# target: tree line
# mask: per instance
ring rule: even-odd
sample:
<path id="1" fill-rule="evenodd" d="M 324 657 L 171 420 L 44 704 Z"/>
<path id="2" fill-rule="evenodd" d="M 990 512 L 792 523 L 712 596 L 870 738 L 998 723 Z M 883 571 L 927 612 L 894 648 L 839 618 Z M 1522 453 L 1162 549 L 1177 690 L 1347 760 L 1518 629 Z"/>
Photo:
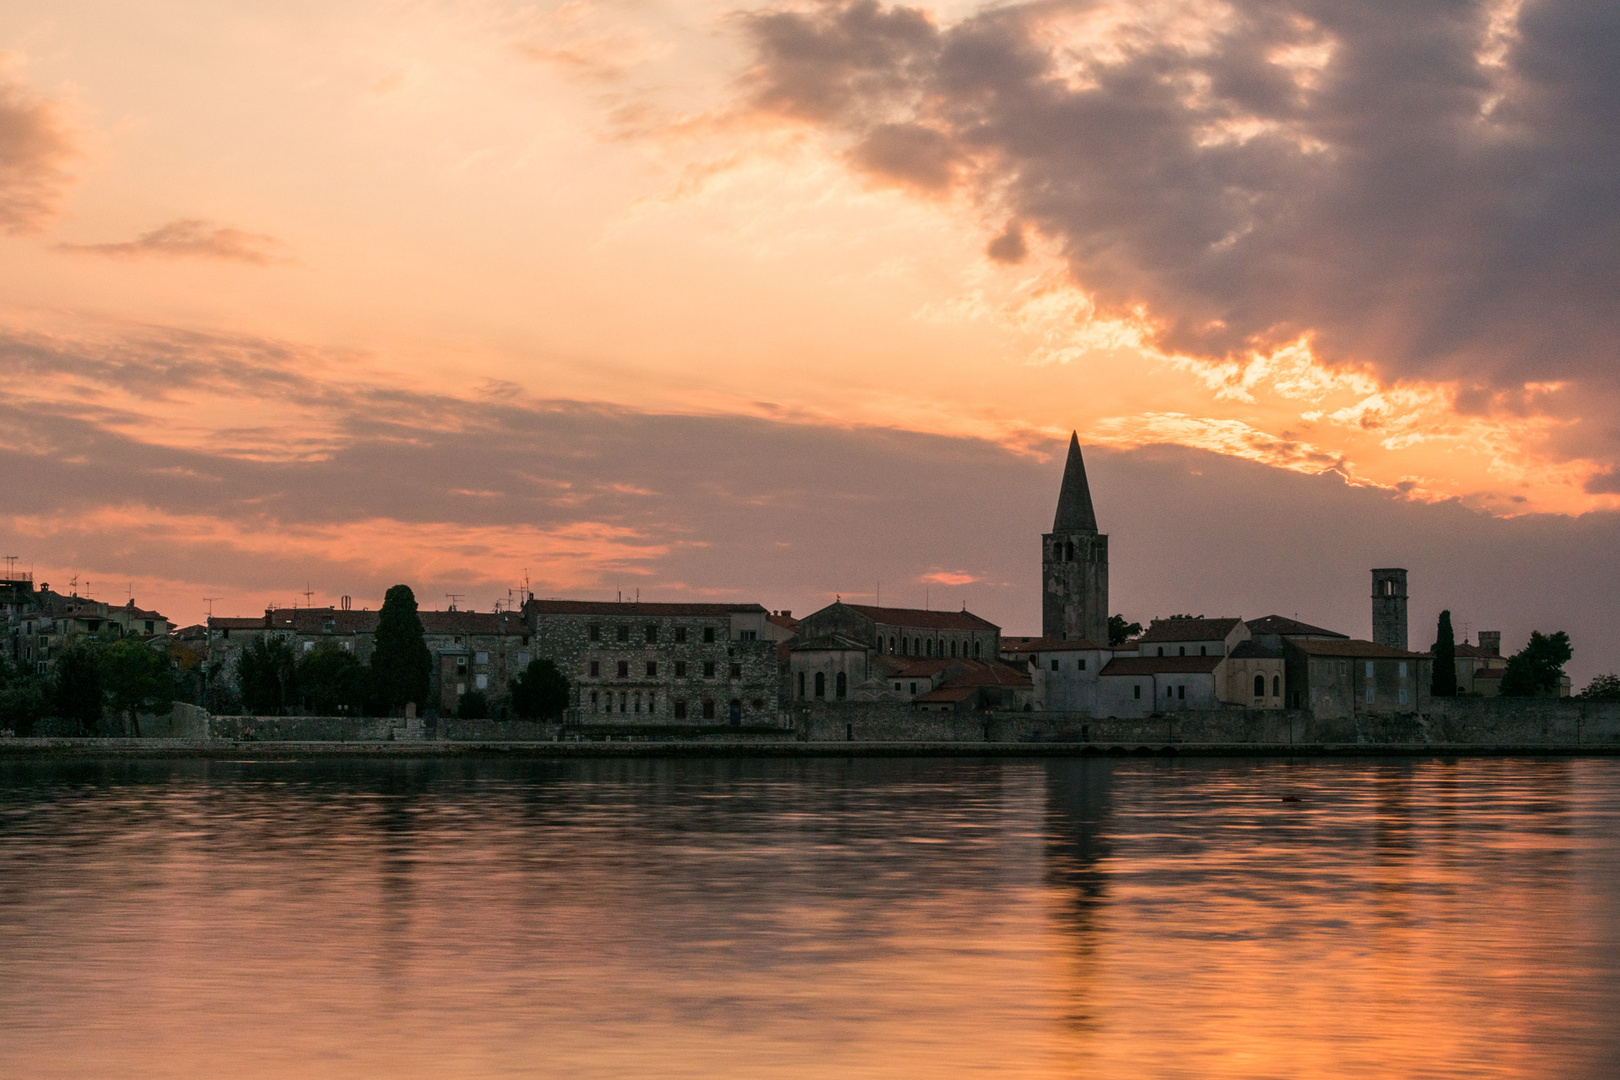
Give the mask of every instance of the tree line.
<path id="1" fill-rule="evenodd" d="M 390 587 L 381 610 L 370 663 L 363 663 L 350 652 L 328 645 L 299 654 L 287 639 L 259 636 L 241 652 L 235 672 L 227 673 L 218 661 L 207 666 L 205 701 L 201 685 L 186 687 L 164 654 L 138 638 L 82 637 L 69 642 L 58 654 L 51 672 L 43 676 L 0 656 L 0 729 L 31 735 L 42 719 L 54 718 L 79 735 L 139 734 L 139 716 L 168 713 L 176 700 L 191 699 L 215 712 L 241 710 L 256 715 L 278 715 L 301 711 L 313 715 L 388 716 L 401 714 L 409 703 L 423 708 L 430 694 L 432 661 L 414 594 L 407 585 Z M 571 687 L 551 659 L 535 659 L 510 682 L 510 712 L 520 719 L 554 719 L 567 709 Z M 488 717 L 491 708 L 487 693 L 474 689 L 460 696 L 456 715 L 470 719 Z"/>
<path id="2" fill-rule="evenodd" d="M 1501 677 L 1499 692 L 1504 697 L 1554 697 L 1558 695 L 1564 675 L 1564 667 L 1574 655 L 1569 634 L 1561 630 L 1547 635 L 1533 630 L 1528 642 L 1520 651 L 1507 658 Z M 1450 610 L 1444 610 L 1439 614 L 1435 644 L 1431 650 L 1434 660 L 1430 695 L 1436 697 L 1452 697 L 1460 694 L 1456 665 L 1456 644 Z M 1598 676 L 1577 696 L 1585 700 L 1620 700 L 1620 676 L 1611 673 Z"/>

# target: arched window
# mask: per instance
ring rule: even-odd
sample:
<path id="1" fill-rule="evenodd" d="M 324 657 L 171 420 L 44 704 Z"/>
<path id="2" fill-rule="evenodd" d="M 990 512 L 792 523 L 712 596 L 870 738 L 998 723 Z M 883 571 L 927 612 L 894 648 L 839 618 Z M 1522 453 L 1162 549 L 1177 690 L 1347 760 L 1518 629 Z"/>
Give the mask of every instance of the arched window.
<path id="1" fill-rule="evenodd" d="M 980 642 L 975 639 L 973 646 L 973 658 L 978 659 L 980 655 Z"/>
<path id="2" fill-rule="evenodd" d="M 1204 656 L 1207 655 L 1207 646 L 1200 645 L 1200 656 Z"/>
<path id="3" fill-rule="evenodd" d="M 1066 546 L 1066 557 L 1065 561 L 1070 562 L 1075 561 L 1075 547 L 1072 542 L 1068 542 Z"/>
<path id="4" fill-rule="evenodd" d="M 1272 696 L 1280 698 L 1281 696 L 1280 685 L 1280 675 L 1274 675 L 1272 681 Z"/>
<path id="5" fill-rule="evenodd" d="M 1265 695 L 1265 678 L 1263 674 L 1257 674 L 1254 678 L 1254 697 L 1262 699 Z"/>
<path id="6" fill-rule="evenodd" d="M 836 698 L 841 700 L 847 697 L 847 675 L 843 672 L 838 672 L 836 678 Z"/>
<path id="7" fill-rule="evenodd" d="M 826 690 L 826 678 L 824 672 L 816 672 L 814 680 L 814 696 L 818 699 L 824 699 Z"/>
<path id="8" fill-rule="evenodd" d="M 896 649 L 896 642 L 894 637 L 890 636 L 888 643 L 888 650 L 892 655 Z"/>
<path id="9" fill-rule="evenodd" d="M 951 658 L 956 658 L 957 654 L 957 642 L 953 640 L 950 644 L 950 652 Z"/>
<path id="10" fill-rule="evenodd" d="M 800 671 L 797 676 L 798 690 L 798 696 L 802 701 L 806 696 L 806 681 L 804 672 Z"/>
<path id="11" fill-rule="evenodd" d="M 900 656 L 908 655 L 908 640 L 902 637 L 900 640 Z"/>
<path id="12" fill-rule="evenodd" d="M 925 641 L 925 655 L 929 657 L 933 656 L 933 645 L 935 643 L 931 640 Z"/>

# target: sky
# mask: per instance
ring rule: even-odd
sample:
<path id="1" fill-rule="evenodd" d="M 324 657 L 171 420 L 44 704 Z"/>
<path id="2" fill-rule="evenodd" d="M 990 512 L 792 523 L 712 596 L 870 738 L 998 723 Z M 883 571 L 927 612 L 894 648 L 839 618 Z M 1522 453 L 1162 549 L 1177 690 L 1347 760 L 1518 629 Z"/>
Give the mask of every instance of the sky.
<path id="1" fill-rule="evenodd" d="M 541 596 L 735 599 L 803 611 L 843 597 L 975 609 L 1016 634 L 1039 627 L 1038 533 L 1049 527 L 1068 432 L 1079 431 L 1113 558 L 1113 607 L 1131 617 L 1288 613 L 1367 635 L 1370 566 L 1412 569 L 1413 644 L 1427 646 L 1439 608 L 1515 647 L 1533 629 L 1571 631 L 1577 679 L 1620 666 L 1615 559 L 1620 538 L 1620 242 L 1620 9 L 1594 2 L 1014 2 L 970 4 L 381 0 L 365 3 L 14 0 L 0 10 L 0 541 L 40 581 L 160 609 L 178 621 L 349 597 L 362 607 L 405 580 L 425 605 L 488 608 L 528 583 Z"/>

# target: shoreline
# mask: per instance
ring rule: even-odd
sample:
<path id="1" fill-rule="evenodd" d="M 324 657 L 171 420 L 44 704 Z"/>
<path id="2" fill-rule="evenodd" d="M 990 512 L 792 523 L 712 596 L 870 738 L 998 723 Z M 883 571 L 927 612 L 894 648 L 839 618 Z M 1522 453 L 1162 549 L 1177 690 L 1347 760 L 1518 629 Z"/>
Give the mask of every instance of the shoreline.
<path id="1" fill-rule="evenodd" d="M 933 741 L 845 742 L 661 740 L 584 741 L 284 741 L 103 738 L 89 739 L 10 739 L 0 739 L 0 760 L 121 758 L 306 760 L 339 758 L 410 759 L 465 758 L 573 759 L 725 757 L 736 758 L 967 757 L 1241 758 L 1464 757 L 1609 757 L 1620 755 L 1620 745 L 1572 746 L 1567 744 L 1353 743 L 1274 744 L 1270 743 L 940 742 Z"/>

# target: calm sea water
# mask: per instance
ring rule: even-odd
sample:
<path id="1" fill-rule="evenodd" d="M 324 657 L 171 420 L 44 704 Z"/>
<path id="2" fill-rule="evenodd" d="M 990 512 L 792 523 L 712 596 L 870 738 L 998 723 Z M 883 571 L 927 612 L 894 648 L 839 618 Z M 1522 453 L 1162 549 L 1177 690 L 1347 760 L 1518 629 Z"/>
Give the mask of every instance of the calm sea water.
<path id="1" fill-rule="evenodd" d="M 0 1075 L 7 1078 L 574 1077 L 1620 1077 L 1620 762 L 1610 760 L 1211 762 L 1134 760 L 773 760 L 0 763 Z"/>

